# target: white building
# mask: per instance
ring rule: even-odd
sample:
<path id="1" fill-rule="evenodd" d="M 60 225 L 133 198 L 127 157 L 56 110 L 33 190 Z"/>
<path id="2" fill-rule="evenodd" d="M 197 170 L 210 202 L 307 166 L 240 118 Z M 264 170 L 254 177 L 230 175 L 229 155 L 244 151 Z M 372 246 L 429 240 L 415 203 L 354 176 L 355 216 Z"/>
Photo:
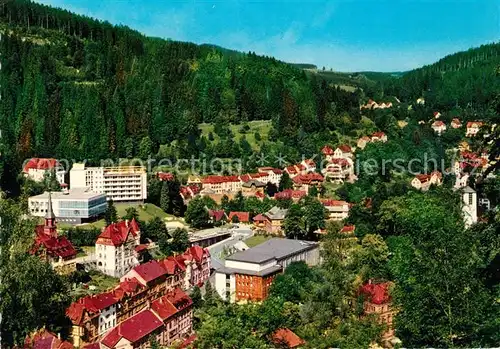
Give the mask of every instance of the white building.
<path id="1" fill-rule="evenodd" d="M 139 263 L 135 249 L 140 243 L 140 231 L 138 223 L 134 219 L 131 221 L 121 221 L 117 223 L 113 223 L 106 227 L 99 236 L 95 244 L 95 252 L 97 264 L 97 269 L 107 275 L 118 278 L 125 274 Z"/>
<path id="2" fill-rule="evenodd" d="M 468 227 L 477 222 L 477 194 L 475 190 L 468 186 L 463 189 L 462 195 L 463 203 L 463 208 L 462 208 L 464 216 L 464 220 L 466 227 Z"/>
<path id="3" fill-rule="evenodd" d="M 52 207 L 55 215 L 58 222 L 64 222 L 72 224 L 78 224 L 94 220 L 101 216 L 107 208 L 106 195 L 91 191 L 87 188 L 81 188 L 58 192 L 51 192 Z M 44 217 L 47 212 L 49 199 L 49 193 L 45 192 L 42 194 L 33 196 L 28 199 L 28 205 L 31 215 L 39 217 Z"/>
<path id="4" fill-rule="evenodd" d="M 259 173 L 266 173 L 267 175 L 267 181 L 272 183 L 278 186 L 282 176 L 282 170 L 280 169 L 269 167 L 261 167 L 257 169 Z"/>
<path id="5" fill-rule="evenodd" d="M 306 262 L 310 266 L 316 265 L 320 262 L 319 245 L 315 242 L 277 238 L 273 238 L 257 246 L 244 251 L 238 252 L 226 258 L 224 266 L 216 270 L 215 279 L 215 286 L 216 290 L 223 300 L 228 300 L 232 302 L 249 301 L 253 300 L 258 301 L 262 301 L 267 297 L 269 289 L 276 275 L 280 274 L 284 270 L 293 262 L 302 261 Z"/>
<path id="6" fill-rule="evenodd" d="M 327 199 L 322 201 L 323 205 L 324 205 L 327 212 L 327 219 L 334 221 L 339 221 L 343 220 L 347 218 L 349 214 L 349 203 L 345 201 Z"/>
<path id="7" fill-rule="evenodd" d="M 88 187 L 92 190 L 99 193 L 105 193 L 108 198 L 118 202 L 123 201 L 127 202 L 138 201 L 143 202 L 147 196 L 147 175 L 145 167 L 141 166 L 100 167 L 87 167 L 82 163 L 75 163 L 70 171 L 70 187 L 75 188 Z"/>
<path id="8" fill-rule="evenodd" d="M 59 184 L 64 184 L 65 182 L 64 178 L 65 174 L 64 168 L 56 159 L 50 158 L 32 158 L 24 163 L 23 169 L 23 173 L 25 177 L 29 178 L 34 181 L 39 182 L 43 182 L 45 175 L 49 173 L 50 171 L 54 171 Z"/>

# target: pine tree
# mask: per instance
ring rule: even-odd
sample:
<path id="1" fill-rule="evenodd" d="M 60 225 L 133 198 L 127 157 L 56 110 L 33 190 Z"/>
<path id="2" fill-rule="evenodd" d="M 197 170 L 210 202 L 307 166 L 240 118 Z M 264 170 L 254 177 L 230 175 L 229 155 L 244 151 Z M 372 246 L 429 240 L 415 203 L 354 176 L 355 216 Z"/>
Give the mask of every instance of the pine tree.
<path id="1" fill-rule="evenodd" d="M 169 186 L 168 181 L 164 181 L 162 184 L 161 190 L 160 201 L 160 207 L 163 211 L 167 213 L 171 213 L 170 209 L 171 205 L 169 193 Z"/>
<path id="2" fill-rule="evenodd" d="M 110 199 L 107 204 L 107 208 L 104 215 L 105 219 L 106 226 L 108 226 L 113 223 L 117 222 L 118 218 L 117 217 L 117 212 L 116 208 L 112 199 Z"/>

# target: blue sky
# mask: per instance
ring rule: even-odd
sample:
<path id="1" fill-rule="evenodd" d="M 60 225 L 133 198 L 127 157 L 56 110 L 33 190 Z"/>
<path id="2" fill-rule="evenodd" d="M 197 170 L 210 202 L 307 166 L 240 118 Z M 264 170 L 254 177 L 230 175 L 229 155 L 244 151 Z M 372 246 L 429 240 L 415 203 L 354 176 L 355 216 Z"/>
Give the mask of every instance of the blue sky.
<path id="1" fill-rule="evenodd" d="M 290 62 L 305 62 L 339 71 L 403 71 L 431 63 L 448 54 L 500 40 L 500 0 L 388 0 L 284 1 L 244 0 L 204 1 L 154 0 L 39 0 L 39 2 L 63 8 L 116 24 L 124 24 L 148 35 L 200 43 L 210 43 L 233 49 L 268 55 Z"/>

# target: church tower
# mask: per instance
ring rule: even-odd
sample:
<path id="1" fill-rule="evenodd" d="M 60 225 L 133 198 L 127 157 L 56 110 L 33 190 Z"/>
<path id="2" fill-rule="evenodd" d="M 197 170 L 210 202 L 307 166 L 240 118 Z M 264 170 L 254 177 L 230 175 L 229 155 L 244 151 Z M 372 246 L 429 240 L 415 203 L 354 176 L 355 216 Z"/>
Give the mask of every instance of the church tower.
<path id="1" fill-rule="evenodd" d="M 47 212 L 45 216 L 45 218 L 44 233 L 51 236 L 56 237 L 57 237 L 57 231 L 55 223 L 55 217 L 56 219 L 52 206 L 51 193 L 49 190 L 48 199 L 48 205 Z"/>
<path id="2" fill-rule="evenodd" d="M 468 227 L 477 222 L 477 195 L 476 191 L 471 188 L 470 186 L 466 186 L 463 190 L 462 194 L 463 204 L 463 209 L 465 226 Z"/>

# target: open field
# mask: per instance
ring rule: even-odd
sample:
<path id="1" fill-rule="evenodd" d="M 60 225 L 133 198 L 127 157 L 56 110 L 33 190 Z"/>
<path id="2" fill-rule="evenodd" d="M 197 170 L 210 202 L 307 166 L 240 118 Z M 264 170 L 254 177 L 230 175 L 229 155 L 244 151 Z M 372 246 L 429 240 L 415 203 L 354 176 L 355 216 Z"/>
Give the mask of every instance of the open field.
<path id="1" fill-rule="evenodd" d="M 240 134 L 240 130 L 244 124 L 231 124 L 230 128 L 236 139 L 238 142 L 245 134 L 246 139 L 252 147 L 252 149 L 257 150 L 259 149 L 259 142 L 255 140 L 255 132 L 259 133 L 261 137 L 261 141 L 267 141 L 268 139 L 269 132 L 271 128 L 271 120 L 255 120 L 247 123 L 250 128 L 250 130 Z M 209 133 L 212 132 L 215 142 L 219 141 L 218 135 L 214 133 L 214 126 L 211 124 L 204 123 L 199 125 L 199 127 L 203 135 L 208 138 Z"/>

